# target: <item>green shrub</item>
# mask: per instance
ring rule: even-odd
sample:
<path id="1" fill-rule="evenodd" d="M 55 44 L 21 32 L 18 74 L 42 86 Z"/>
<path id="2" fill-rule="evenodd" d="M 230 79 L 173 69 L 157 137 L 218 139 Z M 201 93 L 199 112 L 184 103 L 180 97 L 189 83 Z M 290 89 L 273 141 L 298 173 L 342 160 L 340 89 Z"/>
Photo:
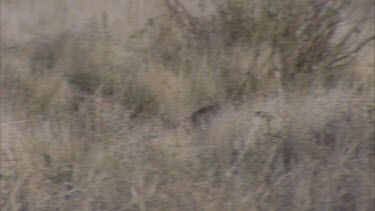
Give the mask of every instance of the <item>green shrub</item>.
<path id="1" fill-rule="evenodd" d="M 72 85 L 79 90 L 89 94 L 93 94 L 101 84 L 101 77 L 98 73 L 91 71 L 84 70 L 80 71 L 77 71 L 67 74 L 68 82 Z"/>

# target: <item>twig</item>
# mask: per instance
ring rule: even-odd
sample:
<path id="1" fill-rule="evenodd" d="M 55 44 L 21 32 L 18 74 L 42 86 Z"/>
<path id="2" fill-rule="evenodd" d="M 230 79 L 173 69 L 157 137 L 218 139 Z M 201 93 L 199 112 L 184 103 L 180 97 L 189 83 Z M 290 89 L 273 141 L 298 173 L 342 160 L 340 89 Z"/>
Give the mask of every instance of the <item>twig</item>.
<path id="1" fill-rule="evenodd" d="M 330 66 L 340 61 L 350 57 L 352 55 L 360 51 L 367 43 L 372 41 L 375 40 L 375 35 L 373 35 L 368 38 L 364 40 L 360 43 L 357 46 L 357 47 L 350 51 L 346 54 L 342 56 L 337 58 L 329 63 L 328 66 Z"/>

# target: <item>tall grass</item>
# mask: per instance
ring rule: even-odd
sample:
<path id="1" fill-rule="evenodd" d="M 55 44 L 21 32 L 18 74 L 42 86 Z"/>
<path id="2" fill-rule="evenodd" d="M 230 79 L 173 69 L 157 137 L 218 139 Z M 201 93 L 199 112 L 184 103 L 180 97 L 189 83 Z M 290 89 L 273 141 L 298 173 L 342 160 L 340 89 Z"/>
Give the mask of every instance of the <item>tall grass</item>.
<path id="1" fill-rule="evenodd" d="M 348 0 L 339 1 L 287 0 L 282 1 L 232 0 L 182 2 L 177 0 L 139 1 L 115 1 L 108 3 L 81 1 L 2 1 L 1 61 L 1 186 L 0 209 L 5 210 L 374 210 L 375 189 L 374 68 L 374 3 L 370 1 L 359 2 Z M 210 114 L 205 129 L 190 119 L 209 105 L 219 105 L 220 109 Z"/>

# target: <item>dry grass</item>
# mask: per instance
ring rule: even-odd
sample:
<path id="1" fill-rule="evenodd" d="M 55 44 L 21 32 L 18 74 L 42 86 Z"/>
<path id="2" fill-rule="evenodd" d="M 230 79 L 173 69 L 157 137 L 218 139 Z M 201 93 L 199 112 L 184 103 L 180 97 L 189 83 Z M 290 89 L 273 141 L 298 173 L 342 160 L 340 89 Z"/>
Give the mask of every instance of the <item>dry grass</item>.
<path id="1" fill-rule="evenodd" d="M 94 4 L 90 1 L 4 1 L 2 3 L 1 24 L 5 30 L 1 30 L 1 185 L 0 210 L 7 210 L 282 210 L 375 210 L 375 158 L 374 51 L 373 2 L 292 0 L 277 1 L 237 0 L 205 1 L 201 0 L 182 4 L 177 0 L 143 1 L 117 1 Z M 209 105 L 221 105 L 204 129 L 193 125 L 191 113 Z"/>

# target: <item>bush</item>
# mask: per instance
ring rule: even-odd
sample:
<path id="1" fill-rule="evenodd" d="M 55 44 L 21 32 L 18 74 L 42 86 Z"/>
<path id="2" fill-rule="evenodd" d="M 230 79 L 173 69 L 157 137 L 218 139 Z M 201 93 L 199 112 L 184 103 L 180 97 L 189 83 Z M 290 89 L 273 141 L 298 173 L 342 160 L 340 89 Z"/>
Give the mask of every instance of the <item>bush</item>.
<path id="1" fill-rule="evenodd" d="M 360 4 L 372 9 L 374 2 L 360 3 L 349 0 L 340 1 L 286 0 L 282 1 L 238 0 L 200 1 L 200 10 L 192 2 L 175 0 L 144 1 L 126 1 L 125 6 L 129 10 L 142 13 L 128 18 L 122 9 L 123 4 L 95 2 L 100 11 L 86 5 L 81 11 L 80 2 L 76 0 L 72 10 L 68 0 L 60 4 L 44 0 L 42 7 L 27 10 L 32 4 L 6 1 L 11 12 L 5 14 L 4 25 L 18 28 L 16 22 L 26 17 L 30 18 L 10 35 L 21 33 L 24 40 L 32 34 L 24 30 L 25 25 L 43 33 L 31 42 L 10 41 L 9 34 L 2 30 L 1 61 L 1 142 L 0 209 L 13 210 L 373 210 L 375 154 L 373 56 L 372 36 L 367 36 L 364 26 L 370 13 L 351 13 Z M 40 24 L 32 18 L 37 14 L 43 17 L 45 7 L 54 18 Z M 84 12 L 101 13 L 100 17 L 79 21 L 77 10 L 82 12 L 79 17 L 86 17 Z M 73 30 L 68 33 L 52 28 L 54 20 Z M 147 16 L 152 18 L 143 29 L 139 23 L 146 22 Z M 64 18 L 53 12 L 53 8 L 65 14 Z M 102 12 L 103 7 L 112 12 Z"/>

